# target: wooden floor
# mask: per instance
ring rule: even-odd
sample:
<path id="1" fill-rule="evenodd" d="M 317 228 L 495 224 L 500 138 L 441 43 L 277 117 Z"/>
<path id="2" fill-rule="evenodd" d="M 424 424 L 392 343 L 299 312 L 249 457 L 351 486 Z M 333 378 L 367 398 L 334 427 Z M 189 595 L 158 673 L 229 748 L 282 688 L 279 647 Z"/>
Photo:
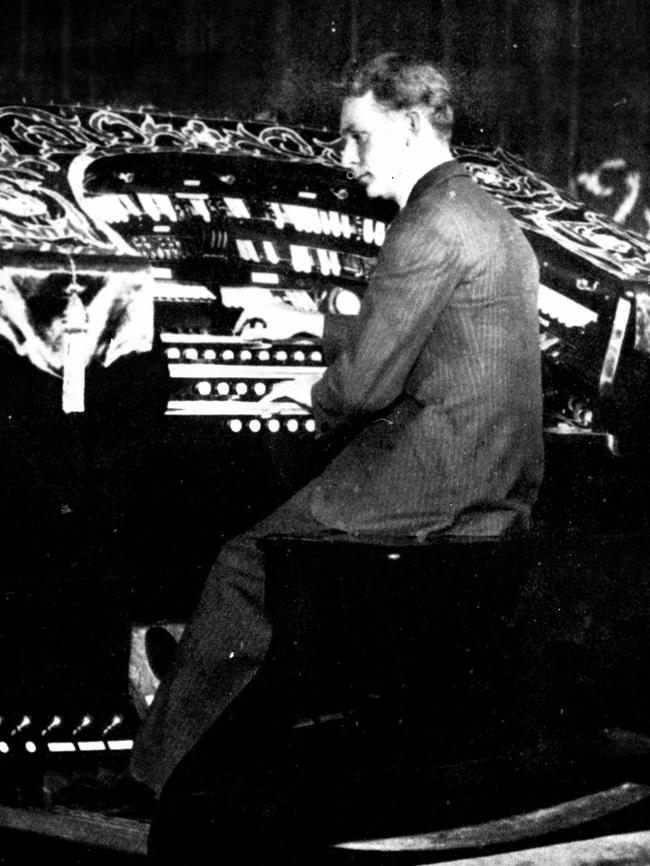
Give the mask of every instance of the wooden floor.
<path id="1" fill-rule="evenodd" d="M 648 866 L 650 862 L 650 831 L 613 835 L 540 847 L 529 847 L 516 851 L 454 860 L 438 861 L 436 866 L 442 866 L 453 863 L 453 866 Z"/>
<path id="2" fill-rule="evenodd" d="M 0 806 L 0 827 L 6 830 L 18 831 L 41 837 L 43 841 L 49 839 L 89 846 L 118 854 L 145 855 L 149 823 L 145 821 L 140 821 L 57 807 L 49 809 L 29 807 L 23 808 Z"/>
<path id="3" fill-rule="evenodd" d="M 650 828 L 545 844 L 544 839 L 575 828 L 577 835 L 589 835 L 580 828 L 610 814 L 621 813 L 627 808 L 647 802 L 650 809 L 650 787 L 626 783 L 601 792 L 534 812 L 511 816 L 481 824 L 396 839 L 372 840 L 359 843 L 345 843 L 340 847 L 375 850 L 377 866 L 382 862 L 382 851 L 418 852 L 418 863 L 456 866 L 615 866 L 648 866 L 650 862 Z M 0 863 L 10 866 L 40 861 L 42 857 L 73 866 L 135 866 L 146 861 L 148 822 L 59 807 L 0 806 Z"/>

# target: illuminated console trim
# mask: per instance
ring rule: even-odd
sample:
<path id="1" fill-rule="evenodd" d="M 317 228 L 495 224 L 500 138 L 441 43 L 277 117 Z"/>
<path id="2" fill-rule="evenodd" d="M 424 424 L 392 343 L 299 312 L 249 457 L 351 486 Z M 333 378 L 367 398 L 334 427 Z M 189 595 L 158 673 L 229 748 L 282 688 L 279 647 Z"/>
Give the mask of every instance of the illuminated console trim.
<path id="1" fill-rule="evenodd" d="M 272 411 L 261 411 L 258 405 L 254 402 L 247 403 L 224 400 L 202 400 L 198 399 L 184 400 L 172 400 L 168 402 L 166 415 L 204 415 L 219 416 L 230 419 L 242 416 L 248 417 L 257 417 L 263 420 L 269 420 L 277 416 L 287 416 L 291 417 L 302 416 L 311 417 L 308 411 L 294 402 L 276 403 Z"/>
<path id="2" fill-rule="evenodd" d="M 299 366 L 280 366 L 272 363 L 267 366 L 256 364 L 243 365 L 239 364 L 205 363 L 195 362 L 197 363 L 168 363 L 170 377 L 174 379 L 185 379 L 194 381 L 196 379 L 213 379 L 222 378 L 226 379 L 245 378 L 272 379 L 282 380 L 300 377 L 313 377 L 315 382 L 323 375 L 325 367 L 309 365 Z"/>

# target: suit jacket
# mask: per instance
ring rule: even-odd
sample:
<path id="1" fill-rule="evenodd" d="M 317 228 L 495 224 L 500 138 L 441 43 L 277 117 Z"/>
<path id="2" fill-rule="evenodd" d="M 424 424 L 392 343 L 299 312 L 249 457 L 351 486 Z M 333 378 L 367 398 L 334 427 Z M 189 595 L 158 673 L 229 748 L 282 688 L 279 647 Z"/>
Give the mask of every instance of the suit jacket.
<path id="1" fill-rule="evenodd" d="M 313 484 L 312 513 L 322 524 L 346 531 L 390 531 L 423 537 L 434 532 L 474 535 L 497 535 L 526 524 L 541 482 L 543 468 L 542 409 L 538 312 L 538 268 L 534 252 L 511 216 L 473 181 L 461 165 L 450 160 L 421 177 L 389 230 L 358 316 L 348 321 L 346 338 L 340 339 L 341 322 L 326 322 L 324 345 L 335 357 L 312 394 L 314 413 L 322 434 L 359 424 L 358 431 Z"/>

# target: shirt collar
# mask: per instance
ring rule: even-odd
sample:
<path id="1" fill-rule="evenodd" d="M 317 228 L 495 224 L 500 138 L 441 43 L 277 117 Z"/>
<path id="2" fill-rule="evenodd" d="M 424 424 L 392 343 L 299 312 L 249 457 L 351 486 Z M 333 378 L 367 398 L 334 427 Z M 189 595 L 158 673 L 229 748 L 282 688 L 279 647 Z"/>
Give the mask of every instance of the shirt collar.
<path id="1" fill-rule="evenodd" d="M 454 176 L 467 176 L 467 172 L 463 165 L 455 159 L 450 159 L 438 165 L 424 174 L 415 184 L 410 193 L 407 200 L 407 204 L 413 202 L 419 198 L 429 189 Z"/>

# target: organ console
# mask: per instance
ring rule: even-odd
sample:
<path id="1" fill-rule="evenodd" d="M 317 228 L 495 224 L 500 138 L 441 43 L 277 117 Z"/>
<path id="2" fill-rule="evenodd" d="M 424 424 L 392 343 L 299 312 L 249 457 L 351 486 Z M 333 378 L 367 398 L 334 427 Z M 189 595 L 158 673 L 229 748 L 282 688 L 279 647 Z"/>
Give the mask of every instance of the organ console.
<path id="1" fill-rule="evenodd" d="M 150 296 L 156 332 L 169 378 L 164 436 L 171 442 L 157 465 L 168 497 L 155 513 L 172 513 L 154 541 L 163 560 L 172 557 L 167 539 L 175 533 L 185 577 L 193 547 L 214 536 L 214 511 L 225 521 L 239 507 L 248 519 L 251 488 L 258 496 L 275 470 L 286 493 L 296 481 L 296 468 L 309 463 L 316 425 L 306 409 L 288 400 L 269 400 L 274 385 L 287 380 L 315 381 L 325 368 L 321 345 L 313 335 L 299 334 L 278 342 L 240 338 L 233 331 L 241 310 L 274 303 L 342 315 L 355 315 L 395 210 L 392 203 L 370 201 L 342 170 L 335 133 L 262 123 L 65 106 L 0 105 L 0 262 L 12 284 L 0 290 L 0 335 L 12 352 L 24 353 L 26 343 L 7 340 L 12 331 L 11 285 L 28 307 L 33 300 L 20 273 L 59 274 L 65 283 L 99 274 L 146 275 L 140 291 Z M 650 349 L 650 242 L 586 208 L 501 149 L 458 146 L 455 152 L 477 182 L 509 209 L 529 237 L 540 262 L 539 316 L 548 442 L 596 442 L 611 456 L 635 449 L 646 416 Z M 0 727 L 0 755 L 15 752 L 79 753 L 127 749 L 132 736 L 124 709 L 78 708 L 71 714 L 53 706 L 45 712 L 21 711 Z M 258 474 L 240 497 L 233 492 L 246 468 Z M 43 371 L 55 381 L 60 372 L 55 363 Z M 230 487 L 221 487 L 225 476 L 236 479 Z M 181 461 L 181 470 L 172 466 L 169 455 Z"/>
<path id="2" fill-rule="evenodd" d="M 116 261 L 138 256 L 154 277 L 155 315 L 171 377 L 168 415 L 207 416 L 223 433 L 313 431 L 303 409 L 287 403 L 271 407 L 264 399 L 274 382 L 297 377 L 315 378 L 323 371 L 319 343 L 305 334 L 275 346 L 241 340 L 232 333 L 238 310 L 257 299 L 344 314 L 355 313 L 395 210 L 389 202 L 370 202 L 341 168 L 335 134 L 322 131 L 219 120 L 64 107 L 0 107 L 0 139 L 3 143 L 3 222 L 0 243 L 5 255 L 22 253 L 32 260 L 47 249 Z M 505 151 L 457 146 L 455 155 L 465 163 L 473 177 L 511 211 L 532 241 L 540 260 L 540 347 L 543 358 L 548 431 L 616 437 L 616 419 L 603 407 L 615 394 L 630 350 L 637 363 L 645 366 L 649 348 L 646 328 L 650 243 L 604 217 L 587 210 Z"/>
<path id="3" fill-rule="evenodd" d="M 321 345 L 313 335 L 299 333 L 280 342 L 244 339 L 233 332 L 241 312 L 275 303 L 354 316 L 396 208 L 392 203 L 369 200 L 341 167 L 337 136 L 327 131 L 240 121 L 65 106 L 0 106 L 0 254 L 15 283 L 23 268 L 48 267 L 71 281 L 73 265 L 82 283 L 87 272 L 146 274 L 158 341 L 168 375 L 165 424 L 158 476 L 165 476 L 164 506 L 191 549 L 201 545 L 200 527 L 210 525 L 208 515 L 251 515 L 248 501 L 270 491 L 280 498 L 309 470 L 315 449 L 314 422 L 305 408 L 285 398 L 272 400 L 274 386 L 288 380 L 314 381 L 324 370 Z M 544 379 L 545 423 L 549 454 L 567 449 L 637 458 L 648 411 L 645 398 L 650 350 L 650 243 L 600 214 L 593 213 L 500 148 L 458 146 L 454 151 L 476 181 L 508 208 L 532 242 L 540 263 L 540 349 Z M 186 487 L 204 490 L 192 503 Z"/>

